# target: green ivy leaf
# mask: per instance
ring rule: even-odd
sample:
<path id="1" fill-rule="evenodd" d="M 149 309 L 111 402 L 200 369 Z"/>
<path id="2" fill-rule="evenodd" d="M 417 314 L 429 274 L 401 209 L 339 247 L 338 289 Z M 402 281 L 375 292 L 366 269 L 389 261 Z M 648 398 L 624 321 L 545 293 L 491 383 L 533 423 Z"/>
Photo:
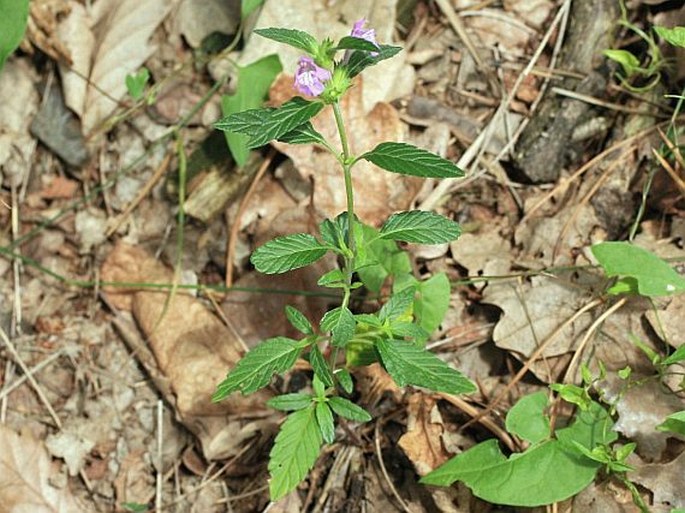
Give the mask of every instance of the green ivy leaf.
<path id="1" fill-rule="evenodd" d="M 329 367 L 325 359 L 317 345 L 313 345 L 310 354 L 310 363 L 316 376 L 318 377 L 325 387 L 332 387 L 334 384 L 333 376 Z"/>
<path id="2" fill-rule="evenodd" d="M 506 430 L 511 433 L 534 444 L 545 440 L 550 437 L 550 423 L 549 418 L 545 413 L 548 403 L 548 399 L 547 394 L 543 391 L 523 396 L 510 410 L 507 414 L 506 419 Z"/>
<path id="3" fill-rule="evenodd" d="M 668 431 L 676 433 L 685 436 L 685 410 L 671 414 L 667 417 L 663 423 L 657 426 L 657 430 L 662 431 Z"/>
<path id="4" fill-rule="evenodd" d="M 20 44 L 26 28 L 29 10 L 29 0 L 0 0 L 0 70 L 2 69 L 7 58 Z"/>
<path id="5" fill-rule="evenodd" d="M 268 385 L 274 373 L 282 373 L 290 369 L 294 364 L 301 350 L 297 341 L 284 337 L 275 337 L 262 342 L 246 354 L 229 373 L 226 379 L 218 385 L 217 390 L 211 399 L 215 402 L 221 400 L 233 392 L 239 390 L 244 394 L 252 393 Z"/>
<path id="6" fill-rule="evenodd" d="M 384 367 L 391 376 L 398 386 L 412 385 L 427 388 L 434 391 L 456 394 L 472 393 L 477 390 L 476 386 L 462 374 L 448 365 L 434 354 L 408 342 L 402 341 L 380 339 L 375 345 Z"/>
<path id="7" fill-rule="evenodd" d="M 136 101 L 141 99 L 144 95 L 145 86 L 146 86 L 150 78 L 150 74 L 147 68 L 143 67 L 135 74 L 127 74 L 125 80 L 125 85 L 130 96 Z"/>
<path id="8" fill-rule="evenodd" d="M 626 242 L 605 242 L 591 246 L 592 253 L 604 269 L 608 277 L 618 277 L 631 279 L 636 289 L 632 291 L 641 295 L 650 297 L 671 295 L 685 292 L 685 280 L 666 262 L 652 253 L 644 249 Z M 625 286 L 620 292 L 628 292 Z M 627 289 L 631 288 L 629 283 Z"/>
<path id="9" fill-rule="evenodd" d="M 347 399 L 338 396 L 334 396 L 329 399 L 329 405 L 336 414 L 349 420 L 360 422 L 367 422 L 372 419 L 371 415 L 365 410 Z"/>
<path id="10" fill-rule="evenodd" d="M 325 145 L 326 141 L 322 134 L 317 131 L 309 121 L 307 122 L 294 128 L 294 129 L 278 137 L 279 141 L 291 144 L 320 144 Z"/>
<path id="11" fill-rule="evenodd" d="M 274 397 L 268 400 L 266 404 L 270 407 L 282 411 L 295 411 L 303 409 L 309 406 L 312 402 L 312 396 L 307 394 L 297 393 L 293 393 L 289 394 L 286 394 Z"/>
<path id="12" fill-rule="evenodd" d="M 313 236 L 305 233 L 299 233 L 276 238 L 266 243 L 255 250 L 251 257 L 251 261 L 257 270 L 266 274 L 273 274 L 285 272 L 312 264 L 324 256 L 328 249 L 324 246 Z"/>
<path id="13" fill-rule="evenodd" d="M 271 475 L 271 479 L 269 484 L 271 500 L 276 501 L 283 497 L 296 488 L 299 483 L 303 480 L 314 465 L 318 457 L 322 443 L 322 437 L 316 417 L 314 405 L 307 408 L 297 411 L 289 415 L 281 427 L 270 454 L 268 469 Z"/>
<path id="14" fill-rule="evenodd" d="M 338 307 L 326 312 L 321 321 L 320 326 L 323 331 L 332 333 L 331 343 L 337 347 L 341 347 L 347 344 L 354 334 L 356 322 L 354 316 L 348 308 Z"/>
<path id="15" fill-rule="evenodd" d="M 353 392 L 354 388 L 352 377 L 349 371 L 343 368 L 344 369 L 338 369 L 335 374 L 339 384 L 342 388 L 347 394 L 351 394 Z"/>
<path id="16" fill-rule="evenodd" d="M 341 38 L 336 47 L 336 50 L 354 50 L 370 52 L 379 52 L 379 46 L 367 40 L 361 38 L 350 36 L 346 36 Z"/>
<path id="17" fill-rule="evenodd" d="M 670 44 L 674 46 L 681 47 L 685 47 L 685 27 L 679 26 L 674 27 L 670 28 L 659 26 L 653 26 L 654 29 L 660 37 L 666 41 Z"/>
<path id="18" fill-rule="evenodd" d="M 251 109 L 256 109 L 261 106 L 274 79 L 282 69 L 281 61 L 277 55 L 271 55 L 258 60 L 247 66 L 237 68 L 237 87 L 234 95 L 223 95 L 221 99 L 222 112 L 225 117 Z M 247 162 L 249 154 L 248 144 L 251 135 L 227 130 L 224 134 L 230 151 L 235 161 L 239 166 L 243 166 Z"/>
<path id="19" fill-rule="evenodd" d="M 295 308 L 289 305 L 286 305 L 285 310 L 286 316 L 291 325 L 296 329 L 302 333 L 306 335 L 312 335 L 314 332 L 313 328 L 310 322 L 304 314 Z"/>
<path id="20" fill-rule="evenodd" d="M 400 46 L 380 45 L 380 48 L 376 48 L 373 50 L 379 54 L 374 56 L 366 52 L 353 52 L 350 57 L 346 66 L 350 79 L 361 73 L 365 69 L 387 59 L 391 58 L 402 50 Z"/>
<path id="21" fill-rule="evenodd" d="M 401 174 L 426 178 L 456 178 L 464 176 L 464 172 L 453 163 L 429 151 L 405 143 L 385 142 L 380 144 L 370 151 L 360 156 L 360 157 L 388 171 Z"/>
<path id="22" fill-rule="evenodd" d="M 380 238 L 423 244 L 437 244 L 446 243 L 457 239 L 461 233 L 461 227 L 457 223 L 438 214 L 432 212 L 416 210 L 398 213 L 391 216 L 380 229 Z"/>
<path id="23" fill-rule="evenodd" d="M 294 29 L 277 28 L 254 29 L 254 33 L 271 40 L 289 45 L 296 48 L 304 51 L 310 54 L 315 54 L 318 47 L 318 44 L 315 38 L 306 32 Z"/>
<path id="24" fill-rule="evenodd" d="M 327 443 L 333 443 L 335 439 L 335 426 L 332 412 L 327 402 L 318 402 L 316 405 L 316 417 L 323 440 Z"/>

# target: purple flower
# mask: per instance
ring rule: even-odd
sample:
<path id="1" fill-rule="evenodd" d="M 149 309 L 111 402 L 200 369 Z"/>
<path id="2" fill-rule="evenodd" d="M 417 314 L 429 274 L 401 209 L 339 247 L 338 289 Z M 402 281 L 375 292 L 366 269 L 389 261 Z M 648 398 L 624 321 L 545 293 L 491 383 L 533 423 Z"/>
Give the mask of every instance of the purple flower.
<path id="1" fill-rule="evenodd" d="M 366 23 L 366 19 L 362 18 L 354 23 L 352 31 L 350 36 L 360 38 L 372 43 L 380 49 L 380 47 L 377 42 L 376 39 L 375 29 L 365 29 L 364 26 Z M 378 55 L 378 52 L 371 52 L 370 55 L 374 57 Z"/>
<path id="2" fill-rule="evenodd" d="M 317 65 L 312 58 L 306 56 L 302 56 L 299 61 L 297 70 L 295 76 L 294 86 L 297 91 L 308 96 L 318 96 L 324 91 L 325 83 L 330 80 L 332 75 L 330 71 Z"/>

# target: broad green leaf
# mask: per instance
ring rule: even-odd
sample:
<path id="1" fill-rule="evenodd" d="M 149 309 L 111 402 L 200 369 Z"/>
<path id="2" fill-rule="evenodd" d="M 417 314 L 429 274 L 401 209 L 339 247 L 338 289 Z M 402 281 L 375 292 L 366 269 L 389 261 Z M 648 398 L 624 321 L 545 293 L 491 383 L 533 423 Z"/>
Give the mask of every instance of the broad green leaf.
<path id="1" fill-rule="evenodd" d="M 331 343 L 337 347 L 342 347 L 351 339 L 354 333 L 356 322 L 354 316 L 348 308 L 338 307 L 326 312 L 321 321 L 320 326 L 323 331 L 332 333 Z"/>
<path id="2" fill-rule="evenodd" d="M 217 390 L 211 399 L 216 402 L 224 398 L 233 392 L 239 390 L 244 394 L 252 393 L 268 385 L 274 373 L 282 373 L 290 369 L 294 364 L 301 350 L 296 341 L 285 337 L 275 337 L 264 341 L 248 352 L 229 373 L 226 379 L 218 385 Z"/>
<path id="3" fill-rule="evenodd" d="M 213 125 L 219 130 L 245 134 L 250 137 L 246 144 L 247 148 L 255 148 L 261 146 L 274 139 L 278 139 L 307 122 L 323 108 L 323 103 L 319 101 L 309 101 L 299 97 L 295 97 L 276 108 L 251 109 L 232 114 L 218 121 Z"/>
<path id="4" fill-rule="evenodd" d="M 279 141 L 291 144 L 308 144 L 312 143 L 325 145 L 326 143 L 324 138 L 313 126 L 308 120 L 307 122 L 294 128 L 294 129 L 278 137 Z"/>
<path id="5" fill-rule="evenodd" d="M 346 65 L 350 78 L 352 78 L 360 73 L 366 68 L 392 57 L 401 51 L 402 47 L 387 45 L 380 45 L 380 48 L 376 48 L 375 51 L 379 54 L 374 56 L 369 53 L 356 51 L 352 53 Z"/>
<path id="6" fill-rule="evenodd" d="M 593 450 L 598 446 L 606 446 L 617 440 L 618 436 L 613 429 L 613 423 L 608 413 L 599 403 L 592 401 L 586 410 L 579 410 L 572 424 L 568 427 L 556 430 L 555 434 L 556 438 L 568 448 L 572 446 L 571 441 L 581 444 L 589 450 Z"/>
<path id="7" fill-rule="evenodd" d="M 677 26 L 672 28 L 668 28 L 660 26 L 653 26 L 654 30 L 656 31 L 659 36 L 669 43 L 674 46 L 681 47 L 685 47 L 685 27 Z"/>
<path id="8" fill-rule="evenodd" d="M 462 374 L 448 365 L 434 354 L 419 347 L 409 342 L 402 341 L 381 339 L 375 345 L 384 367 L 391 376 L 398 386 L 412 385 L 427 388 L 434 391 L 456 394 L 472 393 L 477 390 L 476 386 Z"/>
<path id="9" fill-rule="evenodd" d="M 274 79 L 283 68 L 277 55 L 270 55 L 254 62 L 244 67 L 237 67 L 237 87 L 234 95 L 225 95 L 221 97 L 222 112 L 225 117 L 251 109 L 255 109 L 261 106 Z M 246 164 L 249 154 L 248 143 L 251 135 L 226 130 L 225 136 L 229 149 L 236 163 L 241 167 Z M 245 8 L 245 1 L 242 6 Z"/>
<path id="10" fill-rule="evenodd" d="M 125 85 L 130 96 L 136 101 L 142 99 L 144 95 L 145 86 L 146 86 L 150 78 L 149 70 L 143 66 L 136 74 L 127 74 L 125 80 Z"/>
<path id="11" fill-rule="evenodd" d="M 416 210 L 398 213 L 391 216 L 384 224 L 380 230 L 380 238 L 423 244 L 437 244 L 446 243 L 457 239 L 461 233 L 461 228 L 457 223 L 438 214 L 432 212 Z"/>
<path id="12" fill-rule="evenodd" d="M 241 19 L 244 20 L 256 9 L 265 1 L 263 0 L 241 0 Z"/>
<path id="13" fill-rule="evenodd" d="M 285 310 L 286 316 L 291 325 L 296 329 L 302 333 L 306 335 L 310 335 L 314 333 L 313 327 L 310 322 L 304 314 L 295 308 L 289 305 L 286 305 Z"/>
<path id="14" fill-rule="evenodd" d="M 352 377 L 349 371 L 343 368 L 336 371 L 335 375 L 339 383 L 342 388 L 347 394 L 351 394 L 354 388 Z"/>
<path id="15" fill-rule="evenodd" d="M 346 36 L 341 38 L 336 47 L 336 49 L 341 50 L 355 50 L 371 52 L 379 52 L 379 46 L 367 40 L 361 38 L 350 36 Z"/>
<path id="16" fill-rule="evenodd" d="M 329 399 L 329 405 L 336 414 L 349 420 L 360 422 L 367 422 L 372 419 L 371 415 L 364 409 L 352 402 L 344 398 L 338 396 L 334 396 Z"/>
<path id="17" fill-rule="evenodd" d="M 332 246 L 343 250 L 347 249 L 347 239 L 349 227 L 349 223 L 347 213 L 343 212 L 337 216 L 334 220 L 326 219 L 320 223 L 319 228 L 323 240 Z"/>
<path id="18" fill-rule="evenodd" d="M 317 345 L 313 345 L 310 354 L 310 362 L 315 374 L 320 380 L 325 387 L 331 387 L 334 385 L 333 376 L 329 366 Z"/>
<path id="19" fill-rule="evenodd" d="M 456 178 L 464 176 L 464 172 L 453 163 L 429 151 L 404 143 L 384 142 L 360 157 L 388 171 L 405 175 L 415 176 L 427 178 Z"/>
<path id="20" fill-rule="evenodd" d="M 266 28 L 253 30 L 255 33 L 263 37 L 282 43 L 286 44 L 304 51 L 311 54 L 315 53 L 318 46 L 318 44 L 315 38 L 306 32 L 294 29 L 278 28 Z"/>
<path id="21" fill-rule="evenodd" d="M 403 274 L 411 272 L 411 262 L 406 252 L 399 249 L 396 243 L 390 240 L 383 240 L 378 237 L 379 232 L 372 227 L 363 224 L 362 229 L 365 252 L 365 258 L 357 261 L 357 273 L 367 289 L 373 292 L 379 292 L 386 279 L 390 276 L 394 277 Z"/>
<path id="22" fill-rule="evenodd" d="M 602 52 L 606 57 L 620 64 L 623 69 L 624 74 L 629 77 L 631 76 L 640 69 L 640 63 L 637 57 L 627 50 L 617 49 L 607 49 Z"/>
<path id="23" fill-rule="evenodd" d="M 304 409 L 312 404 L 312 396 L 307 394 L 297 393 L 292 393 L 290 394 L 286 394 L 274 397 L 268 400 L 266 404 L 270 407 L 282 411 L 294 411 Z"/>
<path id="24" fill-rule="evenodd" d="M 430 334 L 418 325 L 411 322 L 399 321 L 401 322 L 394 322 L 390 324 L 390 328 L 391 332 L 395 338 L 409 338 L 409 340 L 420 343 L 426 341 Z"/>
<path id="25" fill-rule="evenodd" d="M 335 426 L 332 412 L 327 402 L 318 402 L 316 405 L 316 417 L 323 440 L 327 443 L 333 443 L 335 439 Z"/>
<path id="26" fill-rule="evenodd" d="M 650 297 L 670 295 L 685 292 L 685 280 L 666 262 L 652 253 L 644 249 L 626 242 L 605 242 L 592 246 L 591 250 L 595 257 L 603 268 L 608 277 L 625 277 L 633 279 L 636 286 L 635 292 L 641 295 Z"/>
<path id="27" fill-rule="evenodd" d="M 550 437 L 550 424 L 549 417 L 544 413 L 548 405 L 548 398 L 546 392 L 541 391 L 536 393 L 523 396 L 510 410 L 506 417 L 506 430 L 534 444 L 545 440 Z"/>
<path id="28" fill-rule="evenodd" d="M 685 344 L 683 344 L 673 353 L 669 356 L 664 359 L 662 363 L 666 365 L 671 365 L 685 360 Z"/>
<path id="29" fill-rule="evenodd" d="M 566 499 L 578 493 L 592 482 L 600 465 L 589 459 L 567 450 L 559 442 L 552 440 L 533 446 L 523 453 L 513 455 L 508 459 L 501 453 L 496 439 L 492 439 L 477 445 L 452 459 L 421 479 L 421 483 L 443 486 L 447 486 L 456 481 L 463 481 L 477 497 L 495 504 L 531 507 L 549 504 Z"/>
<path id="30" fill-rule="evenodd" d="M 346 285 L 346 277 L 340 269 L 333 269 L 320 277 L 317 283 L 320 286 L 331 288 L 344 288 Z"/>
<path id="31" fill-rule="evenodd" d="M 0 71 L 2 68 L 7 58 L 20 44 L 27 24 L 29 8 L 29 0 L 0 0 Z"/>
<path id="32" fill-rule="evenodd" d="M 414 316 L 416 317 L 418 325 L 430 335 L 440 326 L 449 308 L 451 289 L 448 277 L 445 273 L 438 273 L 424 281 L 418 281 L 417 289 L 418 293 L 414 301 L 413 308 Z"/>
<path id="33" fill-rule="evenodd" d="M 410 308 L 413 304 L 414 300 L 414 296 L 416 291 L 415 287 L 411 286 L 398 291 L 394 292 L 390 298 L 382 307 L 378 314 L 379 321 L 392 321 L 404 316 L 410 312 Z"/>
<path id="34" fill-rule="evenodd" d="M 668 431 L 676 433 L 685 436 L 685 410 L 671 414 L 667 417 L 663 423 L 657 426 L 657 430 L 662 431 Z"/>
<path id="35" fill-rule="evenodd" d="M 299 233 L 276 238 L 266 243 L 255 250 L 251 257 L 251 261 L 257 270 L 266 274 L 282 273 L 309 265 L 323 257 L 329 248 L 320 244 L 317 239 L 309 234 Z"/>
<path id="36" fill-rule="evenodd" d="M 283 497 L 296 488 L 299 483 L 303 480 L 314 465 L 318 457 L 322 443 L 322 437 L 316 417 L 314 405 L 307 408 L 297 411 L 289 415 L 281 427 L 271 451 L 268 467 L 271 477 L 269 485 L 271 500 L 276 501 Z"/>

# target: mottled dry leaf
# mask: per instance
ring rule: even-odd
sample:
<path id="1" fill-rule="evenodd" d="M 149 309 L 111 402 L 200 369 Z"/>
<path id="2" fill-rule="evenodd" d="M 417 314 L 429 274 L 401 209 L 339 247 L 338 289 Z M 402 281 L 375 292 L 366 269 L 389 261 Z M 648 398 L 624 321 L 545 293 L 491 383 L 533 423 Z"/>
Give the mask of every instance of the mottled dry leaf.
<path id="1" fill-rule="evenodd" d="M 434 398 L 421 393 L 414 393 L 409 399 L 407 406 L 407 412 L 408 416 L 406 433 L 400 438 L 398 444 L 415 467 L 419 475 L 424 475 L 436 468 L 449 459 L 450 455 L 443 447 L 442 440 L 444 429 L 442 418 Z"/>
<path id="2" fill-rule="evenodd" d="M 475 234 L 471 233 L 463 233 L 458 240 L 449 244 L 453 257 L 457 262 L 468 270 L 470 275 L 476 275 L 481 272 L 486 276 L 506 275 L 510 272 L 512 259 L 510 242 L 502 237 L 493 225 Z"/>
<path id="3" fill-rule="evenodd" d="M 29 434 L 20 435 L 0 423 L 0 510 L 4 513 L 79 513 L 83 511 L 67 488 L 57 489 L 50 484 L 51 480 L 57 476 L 44 445 Z"/>
<path id="4" fill-rule="evenodd" d="M 677 458 L 668 463 L 649 464 L 638 468 L 637 471 L 628 474 L 628 479 L 645 487 L 652 491 L 654 495 L 653 502 L 655 509 L 651 511 L 672 511 L 679 508 L 685 508 L 685 452 L 682 452 Z"/>
<path id="5" fill-rule="evenodd" d="M 683 321 L 685 318 L 685 295 L 681 294 L 668 298 L 668 303 L 665 309 L 660 311 L 650 310 L 646 312 L 646 316 L 654 330 L 659 336 L 664 338 L 667 342 L 677 348 L 685 343 L 685 338 L 683 338 Z"/>

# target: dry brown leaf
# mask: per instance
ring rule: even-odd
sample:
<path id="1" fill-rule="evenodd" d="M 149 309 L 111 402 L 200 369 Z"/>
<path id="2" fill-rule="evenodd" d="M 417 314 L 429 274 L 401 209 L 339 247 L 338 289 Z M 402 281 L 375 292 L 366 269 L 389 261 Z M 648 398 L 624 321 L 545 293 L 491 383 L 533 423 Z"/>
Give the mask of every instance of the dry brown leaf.
<path id="1" fill-rule="evenodd" d="M 155 491 L 155 483 L 154 470 L 151 464 L 146 459 L 147 451 L 140 449 L 131 452 L 124 456 L 119 468 L 114 484 L 117 501 L 119 504 L 128 502 L 142 504 L 146 504 L 154 497 Z"/>
<path id="2" fill-rule="evenodd" d="M 0 512 L 6 513 L 79 513 L 83 511 L 67 488 L 61 489 L 53 487 L 50 483 L 57 475 L 52 466 L 51 461 L 43 444 L 27 433 L 20 435 L 0 423 Z"/>
<path id="3" fill-rule="evenodd" d="M 449 459 L 451 455 L 443 448 L 442 439 L 444 431 L 443 421 L 434 397 L 417 392 L 410 397 L 407 406 L 408 419 L 406 432 L 399 440 L 398 444 L 415 467 L 419 475 L 423 476 L 439 466 Z"/>
<path id="4" fill-rule="evenodd" d="M 681 453 L 677 458 L 668 463 L 649 464 L 638 468 L 637 471 L 628 474 L 629 479 L 651 490 L 654 496 L 653 501 L 654 507 L 651 511 L 666 512 L 685 507 L 685 451 Z"/>

